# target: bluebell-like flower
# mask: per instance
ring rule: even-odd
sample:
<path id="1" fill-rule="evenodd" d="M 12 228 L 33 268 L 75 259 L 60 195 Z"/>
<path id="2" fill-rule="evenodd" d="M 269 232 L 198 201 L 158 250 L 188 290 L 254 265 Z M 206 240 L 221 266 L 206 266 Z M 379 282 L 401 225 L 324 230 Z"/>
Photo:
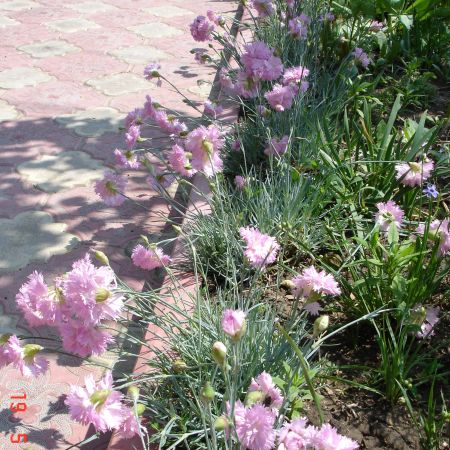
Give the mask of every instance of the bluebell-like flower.
<path id="1" fill-rule="evenodd" d="M 437 198 L 439 194 L 439 193 L 437 190 L 435 185 L 433 184 L 428 184 L 424 190 L 423 188 L 423 192 L 427 197 L 432 198 Z"/>

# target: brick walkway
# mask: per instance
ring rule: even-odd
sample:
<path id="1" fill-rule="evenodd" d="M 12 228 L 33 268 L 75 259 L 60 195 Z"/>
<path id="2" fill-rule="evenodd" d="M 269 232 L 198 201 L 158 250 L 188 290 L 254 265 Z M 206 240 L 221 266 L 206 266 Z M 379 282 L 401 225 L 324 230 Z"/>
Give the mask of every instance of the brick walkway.
<path id="1" fill-rule="evenodd" d="M 72 262 L 93 248 L 106 252 L 118 275 L 137 289 L 142 289 L 144 281 L 152 282 L 152 274 L 133 269 L 124 249 L 142 233 L 153 234 L 161 231 L 169 209 L 145 184 L 143 171 L 130 173 L 128 193 L 147 207 L 148 212 L 128 202 L 118 209 L 107 208 L 93 192 L 92 182 L 101 176 L 104 169 L 113 165 L 113 149 L 124 148 L 123 136 L 117 131 L 125 114 L 143 103 L 147 93 L 168 107 L 191 114 L 178 95 L 165 86 L 159 88 L 142 78 L 144 65 L 159 60 L 164 73 L 193 100 L 202 101 L 209 95 L 210 85 L 200 80 L 212 81 L 213 70 L 196 65 L 189 50 L 197 46 L 189 34 L 188 26 L 195 16 L 210 8 L 233 16 L 233 2 L 197 0 L 111 0 L 79 2 L 72 0 L 0 0 L 0 305 L 0 334 L 9 332 L 27 335 L 48 336 L 48 329 L 29 330 L 15 308 L 15 296 L 20 286 L 32 271 L 39 270 L 50 277 L 69 269 Z M 26 433 L 32 450 L 65 449 L 85 438 L 88 429 L 76 425 L 69 419 L 63 401 L 71 383 L 82 383 L 87 371 L 94 371 L 99 377 L 102 370 L 91 365 L 80 365 L 77 359 L 62 355 L 50 355 L 51 367 L 48 373 L 36 380 L 25 380 L 12 368 L 0 369 L 0 448 L 6 450 L 22 448 L 19 444 L 10 443 L 10 433 Z M 27 412 L 13 416 L 9 409 L 11 391 L 23 388 L 27 394 Z M 110 353 L 97 362 L 110 367 L 115 360 Z M 99 442 L 94 447 L 104 449 L 107 444 Z"/>

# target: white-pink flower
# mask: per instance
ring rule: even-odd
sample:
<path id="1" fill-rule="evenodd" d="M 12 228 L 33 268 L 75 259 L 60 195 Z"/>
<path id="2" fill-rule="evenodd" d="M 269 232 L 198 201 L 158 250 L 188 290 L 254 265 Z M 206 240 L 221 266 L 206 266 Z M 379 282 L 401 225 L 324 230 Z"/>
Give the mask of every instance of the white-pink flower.
<path id="1" fill-rule="evenodd" d="M 238 175 L 234 177 L 234 182 L 238 190 L 244 190 L 245 187 L 247 182 L 245 178 L 242 176 Z"/>
<path id="2" fill-rule="evenodd" d="M 396 175 L 396 179 L 400 181 L 403 185 L 412 187 L 416 186 L 420 186 L 425 181 L 429 178 L 434 167 L 434 161 L 425 158 L 423 162 L 403 162 L 395 165 Z"/>
<path id="3" fill-rule="evenodd" d="M 273 382 L 271 375 L 264 371 L 255 379 L 253 377 L 248 390 L 250 392 L 259 391 L 264 394 L 264 398 L 262 403 L 267 407 L 278 409 L 282 406 L 284 399 L 282 395 L 281 391 Z"/>
<path id="4" fill-rule="evenodd" d="M 421 330 L 416 333 L 417 337 L 422 338 L 429 338 L 434 335 L 434 329 L 435 325 L 439 322 L 439 317 L 440 307 L 435 307 L 427 306 L 426 309 L 425 318 L 421 326 Z"/>
<path id="5" fill-rule="evenodd" d="M 305 450 L 309 448 L 315 448 L 315 437 L 318 431 L 316 427 L 309 425 L 307 427 L 307 419 L 303 417 L 303 418 L 296 419 L 290 422 L 285 422 L 279 434 L 278 439 L 279 443 L 278 450 Z"/>
<path id="6" fill-rule="evenodd" d="M 9 338 L 7 350 L 10 361 L 22 374 L 24 376 L 28 378 L 32 377 L 36 377 L 44 373 L 48 370 L 49 362 L 38 353 L 44 348 L 42 346 L 35 344 L 27 344 L 23 346 L 17 337 L 14 335 Z"/>
<path id="7" fill-rule="evenodd" d="M 315 445 L 317 449 L 324 450 L 355 450 L 359 448 L 359 446 L 357 442 L 345 436 L 339 434 L 336 429 L 329 424 L 324 424 L 318 431 L 315 437 Z"/>
<path id="8" fill-rule="evenodd" d="M 245 69 L 246 74 L 256 79 L 267 80 L 275 80 L 281 76 L 283 72 L 283 65 L 280 58 L 274 56 L 272 49 L 267 46 L 267 44 L 261 41 L 258 41 L 251 44 L 244 45 L 245 53 L 240 57 Z"/>
<path id="9" fill-rule="evenodd" d="M 445 219 L 441 221 L 442 220 L 437 219 L 431 222 L 429 226 L 428 238 L 433 240 L 435 235 L 439 240 L 439 254 L 442 256 L 450 251 L 450 218 Z M 425 230 L 425 224 L 420 224 L 417 229 L 417 233 L 424 235 Z"/>
<path id="10" fill-rule="evenodd" d="M 118 428 L 117 431 L 121 438 L 125 439 L 129 439 L 136 435 L 138 435 L 141 428 L 142 428 L 140 422 L 136 417 L 135 413 L 132 409 L 128 407 L 124 407 L 123 421 Z"/>
<path id="11" fill-rule="evenodd" d="M 272 1 L 273 0 L 252 0 L 252 4 L 253 8 L 257 11 L 259 17 L 262 18 L 269 16 L 275 13 L 276 8 Z"/>
<path id="12" fill-rule="evenodd" d="M 235 417 L 235 423 L 236 431 L 239 441 L 243 448 L 251 450 L 268 450 L 272 449 L 275 443 L 276 434 L 274 429 L 274 425 L 276 417 L 274 410 L 267 408 L 260 404 L 254 404 L 252 407 L 243 409 L 241 417 Z M 239 411 L 236 409 L 235 413 Z"/>
<path id="13" fill-rule="evenodd" d="M 124 152 L 118 149 L 114 150 L 115 161 L 117 166 L 124 169 L 138 169 L 140 166 L 139 155 L 129 150 Z"/>
<path id="14" fill-rule="evenodd" d="M 174 171 L 178 173 L 183 176 L 191 177 L 197 172 L 193 168 L 184 148 L 176 144 L 172 146 L 172 149 L 168 156 L 168 160 L 172 167 Z"/>
<path id="15" fill-rule="evenodd" d="M 286 135 L 279 139 L 275 137 L 270 139 L 268 143 L 268 147 L 264 150 L 264 153 L 269 156 L 280 156 L 286 152 L 288 146 L 289 140 L 289 136 Z"/>
<path id="16" fill-rule="evenodd" d="M 98 180 L 95 184 L 95 191 L 102 199 L 106 205 L 111 206 L 119 206 L 123 204 L 125 200 L 124 193 L 125 187 L 127 183 L 127 180 L 111 171 L 105 171 L 103 180 Z"/>
<path id="17" fill-rule="evenodd" d="M 271 91 L 267 92 L 264 96 L 272 108 L 278 112 L 282 112 L 292 107 L 293 100 L 296 94 L 296 89 L 291 85 L 283 86 L 279 84 L 275 84 Z"/>
<path id="18" fill-rule="evenodd" d="M 202 42 L 209 40 L 211 40 L 211 35 L 214 30 L 214 26 L 205 16 L 199 15 L 193 22 L 190 26 L 191 34 L 195 41 Z"/>
<path id="19" fill-rule="evenodd" d="M 223 331 L 228 335 L 234 340 L 239 340 L 245 332 L 246 326 L 246 314 L 242 310 L 238 310 L 226 309 L 223 314 L 221 323 Z"/>
<path id="20" fill-rule="evenodd" d="M 394 201 L 390 200 L 388 202 L 384 203 L 381 202 L 376 204 L 378 211 L 375 215 L 375 221 L 380 227 L 381 231 L 387 231 L 392 223 L 394 223 L 397 229 L 401 229 L 402 221 L 404 216 L 404 212 Z"/>
<path id="21" fill-rule="evenodd" d="M 171 258 L 167 255 L 163 253 L 163 250 L 158 247 L 152 248 L 147 248 L 140 244 L 138 244 L 133 250 L 131 257 L 134 265 L 143 269 L 148 270 L 152 270 L 156 268 L 166 266 L 171 263 Z"/>
<path id="22" fill-rule="evenodd" d="M 358 62 L 365 68 L 369 65 L 371 60 L 370 59 L 366 53 L 364 52 L 362 48 L 356 47 L 352 54 L 357 62 Z"/>
<path id="23" fill-rule="evenodd" d="M 246 248 L 244 252 L 245 257 L 254 268 L 261 268 L 275 261 L 280 247 L 275 238 L 262 233 L 258 229 L 251 227 L 241 227 L 239 231 L 241 237 L 246 243 Z"/>

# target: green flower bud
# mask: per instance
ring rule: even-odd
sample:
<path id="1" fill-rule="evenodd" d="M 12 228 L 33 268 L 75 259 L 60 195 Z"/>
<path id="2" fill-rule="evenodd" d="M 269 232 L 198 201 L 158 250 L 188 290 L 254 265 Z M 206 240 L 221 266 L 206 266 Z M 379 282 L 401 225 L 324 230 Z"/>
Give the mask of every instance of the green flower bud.
<path id="1" fill-rule="evenodd" d="M 12 335 L 13 334 L 8 333 L 0 335 L 0 345 L 3 345 L 7 343 L 9 339 Z"/>
<path id="2" fill-rule="evenodd" d="M 214 427 L 216 431 L 221 431 L 226 430 L 229 426 L 229 422 L 226 416 L 221 416 L 217 418 L 216 419 L 214 423 Z"/>
<path id="3" fill-rule="evenodd" d="M 95 297 L 96 303 L 100 303 L 105 301 L 110 297 L 111 293 L 110 291 L 105 288 L 100 288 L 96 291 L 96 295 Z"/>
<path id="4" fill-rule="evenodd" d="M 265 395 L 262 391 L 257 390 L 255 391 L 248 392 L 245 401 L 245 407 L 249 407 L 255 404 L 256 403 L 260 403 L 264 401 Z"/>
<path id="5" fill-rule="evenodd" d="M 412 324 L 420 326 L 422 325 L 426 317 L 426 310 L 423 306 L 419 308 L 410 312 L 410 320 Z"/>
<path id="6" fill-rule="evenodd" d="M 215 392 L 210 382 L 206 382 L 204 386 L 201 388 L 200 393 L 200 399 L 206 404 L 207 404 L 213 401 L 216 393 Z"/>
<path id="7" fill-rule="evenodd" d="M 321 334 L 328 328 L 329 324 L 329 316 L 327 315 L 322 315 L 324 316 L 320 316 L 315 320 L 313 328 L 313 337 L 316 338 Z"/>
<path id="8" fill-rule="evenodd" d="M 102 265 L 109 266 L 109 260 L 105 253 L 104 253 L 101 251 L 95 251 L 94 254 L 95 257 Z"/>
<path id="9" fill-rule="evenodd" d="M 225 345 L 221 342 L 218 341 L 213 344 L 212 349 L 212 356 L 215 361 L 219 366 L 223 366 L 225 365 L 227 349 Z"/>
<path id="10" fill-rule="evenodd" d="M 181 359 L 176 359 L 172 364 L 172 368 L 173 372 L 178 373 L 176 374 L 180 373 L 185 372 L 188 368 L 187 364 Z"/>
<path id="11" fill-rule="evenodd" d="M 136 406 L 136 410 L 137 414 L 139 417 L 143 415 L 146 409 L 145 405 L 141 404 L 137 404 Z"/>
<path id="12" fill-rule="evenodd" d="M 139 398 L 140 392 L 138 387 L 133 385 L 129 387 L 127 391 L 128 396 L 135 401 L 137 401 Z"/>
<path id="13" fill-rule="evenodd" d="M 213 155 L 212 154 L 214 150 L 214 147 L 212 143 L 206 140 L 203 140 L 201 145 L 202 145 L 203 150 L 209 155 Z"/>
<path id="14" fill-rule="evenodd" d="M 101 389 L 103 390 L 98 390 L 93 393 L 90 397 L 90 400 L 92 404 L 96 406 L 96 409 L 100 407 L 104 404 L 111 392 L 111 390 L 107 389 Z"/>
<path id="15" fill-rule="evenodd" d="M 24 358 L 28 359 L 28 358 L 32 359 L 37 353 L 43 349 L 43 347 L 39 345 L 35 344 L 28 344 L 23 347 L 23 352 Z"/>

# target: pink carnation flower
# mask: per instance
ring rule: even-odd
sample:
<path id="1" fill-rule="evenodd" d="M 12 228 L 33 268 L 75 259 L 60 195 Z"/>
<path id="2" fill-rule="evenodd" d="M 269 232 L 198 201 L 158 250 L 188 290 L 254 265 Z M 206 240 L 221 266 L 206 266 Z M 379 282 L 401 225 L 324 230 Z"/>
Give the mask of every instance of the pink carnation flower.
<path id="1" fill-rule="evenodd" d="M 247 74 L 246 72 L 242 70 L 237 73 L 237 79 L 234 85 L 234 89 L 235 93 L 241 97 L 246 98 L 253 98 L 257 97 L 259 92 L 260 86 L 260 82 L 251 75 Z"/>
<path id="2" fill-rule="evenodd" d="M 22 375 L 28 378 L 32 377 L 36 377 L 44 373 L 48 370 L 49 362 L 43 357 L 38 354 L 42 349 L 41 346 L 33 344 L 27 344 L 23 348 L 17 336 L 14 335 L 9 338 L 7 345 L 7 350 L 10 361 L 17 369 L 19 369 Z"/>
<path id="3" fill-rule="evenodd" d="M 275 261 L 280 247 L 275 238 L 265 234 L 262 234 L 258 229 L 251 227 L 241 227 L 239 231 L 241 237 L 246 243 L 246 247 L 244 254 L 247 259 L 254 268 L 261 268 Z"/>
<path id="4" fill-rule="evenodd" d="M 213 10 L 209 10 L 208 9 L 207 14 L 208 19 L 216 25 L 220 25 L 224 24 L 224 19 L 221 15 L 217 15 Z"/>
<path id="5" fill-rule="evenodd" d="M 275 443 L 276 434 L 274 428 L 274 426 L 276 415 L 274 411 L 260 404 L 256 404 L 251 407 L 244 410 L 241 419 L 236 421 L 236 431 L 239 441 L 243 448 L 251 450 L 268 450 L 272 449 Z"/>
<path id="6" fill-rule="evenodd" d="M 70 418 L 84 425 L 92 424 L 97 431 L 104 432 L 114 429 L 119 428 L 123 421 L 126 413 L 126 409 L 122 403 L 123 395 L 119 392 L 115 391 L 112 386 L 112 375 L 108 371 L 102 380 L 96 384 L 92 373 L 85 377 L 85 388 L 78 386 L 71 386 L 70 391 L 65 402 L 69 409 Z"/>
<path id="7" fill-rule="evenodd" d="M 370 64 L 370 60 L 368 56 L 363 50 L 364 49 L 360 48 L 356 47 L 352 54 L 357 62 L 358 62 L 365 68 Z"/>
<path id="8" fill-rule="evenodd" d="M 161 76 L 159 72 L 160 68 L 161 70 L 161 65 L 157 63 L 151 63 L 145 67 L 144 70 L 144 77 L 148 80 L 157 79 L 157 85 L 159 88 L 162 84 Z"/>
<path id="9" fill-rule="evenodd" d="M 238 175 L 234 178 L 234 182 L 237 188 L 237 189 L 242 190 L 245 188 L 246 183 L 246 179 L 243 177 L 239 175 Z"/>
<path id="10" fill-rule="evenodd" d="M 315 438 L 316 448 L 323 450 L 355 450 L 359 448 L 358 443 L 347 437 L 339 434 L 336 429 L 329 424 L 324 424 L 319 430 Z"/>
<path id="11" fill-rule="evenodd" d="M 311 19 L 307 16 L 304 13 L 299 16 L 295 17 L 289 21 L 288 25 L 290 34 L 293 38 L 298 40 L 307 38 L 308 31 L 308 27 L 310 23 Z"/>
<path id="12" fill-rule="evenodd" d="M 158 191 L 162 188 L 166 189 L 172 185 L 175 180 L 175 176 L 171 173 L 167 173 L 157 167 L 154 167 L 153 170 L 154 173 L 148 176 L 146 180 L 150 185 L 154 189 Z"/>
<path id="13" fill-rule="evenodd" d="M 59 296 L 57 288 L 49 289 L 45 282 L 41 273 L 34 271 L 28 278 L 28 282 L 23 285 L 16 296 L 16 302 L 19 308 L 23 313 L 30 326 L 53 325 L 59 316 Z"/>
<path id="14" fill-rule="evenodd" d="M 127 145 L 129 149 L 132 149 L 135 145 L 137 141 L 140 137 L 140 126 L 136 125 L 131 125 L 125 135 L 125 140 Z"/>
<path id="15" fill-rule="evenodd" d="M 0 335 L 0 368 L 1 368 L 21 359 L 22 355 L 22 349 L 17 337 L 17 336 L 9 334 Z"/>
<path id="16" fill-rule="evenodd" d="M 180 145 L 176 144 L 172 146 L 172 149 L 168 156 L 168 160 L 172 167 L 174 171 L 178 173 L 183 176 L 192 177 L 196 172 L 196 170 L 192 168 L 191 164 L 185 151 Z"/>
<path id="17" fill-rule="evenodd" d="M 283 65 L 280 58 L 273 56 L 273 50 L 268 47 L 266 43 L 259 41 L 250 44 L 244 45 L 245 53 L 241 56 L 241 60 L 245 68 L 247 74 L 262 80 L 274 80 L 280 77 L 283 71 Z"/>
<path id="18" fill-rule="evenodd" d="M 291 85 L 283 86 L 279 84 L 274 84 L 272 91 L 268 92 L 264 95 L 271 107 L 277 111 L 282 112 L 292 107 L 292 103 L 294 98 L 296 94 L 295 89 L 293 89 Z"/>
<path id="19" fill-rule="evenodd" d="M 114 153 L 116 165 L 121 168 L 125 169 L 129 168 L 130 169 L 137 169 L 140 167 L 140 163 L 138 155 L 129 150 L 130 151 L 123 152 L 119 149 L 115 149 Z"/>
<path id="20" fill-rule="evenodd" d="M 377 32 L 381 30 L 384 26 L 383 22 L 375 21 L 377 20 L 373 20 L 370 22 L 369 29 L 370 31 Z"/>
<path id="21" fill-rule="evenodd" d="M 226 309 L 224 312 L 221 323 L 223 331 L 233 339 L 239 339 L 245 331 L 246 323 L 245 321 L 246 315 L 242 310 L 238 310 Z"/>
<path id="22" fill-rule="evenodd" d="M 123 194 L 126 186 L 127 180 L 111 171 L 105 171 L 103 179 L 96 181 L 95 186 L 95 191 L 102 199 L 106 205 L 111 206 L 119 206 L 123 204 L 125 200 L 125 198 Z"/>
<path id="23" fill-rule="evenodd" d="M 286 69 L 283 75 L 283 85 L 292 85 L 296 86 L 300 83 L 300 89 L 299 87 L 300 92 L 305 93 L 309 86 L 309 83 L 305 79 L 309 74 L 310 71 L 308 69 L 301 66 L 296 66 L 298 67 L 293 67 Z"/>
<path id="24" fill-rule="evenodd" d="M 269 141 L 268 146 L 264 151 L 265 154 L 269 156 L 280 156 L 286 152 L 288 146 L 289 140 L 289 136 L 285 135 L 281 139 L 275 138 L 271 138 Z"/>
<path id="25" fill-rule="evenodd" d="M 101 355 L 106 351 L 108 344 L 114 341 L 114 340 L 110 333 L 104 331 L 93 325 L 87 325 L 74 320 L 70 320 L 59 327 L 59 332 L 62 339 L 62 344 L 65 351 L 76 354 L 82 357 L 86 357 L 92 355 Z"/>
<path id="26" fill-rule="evenodd" d="M 129 439 L 134 436 L 139 434 L 141 427 L 140 423 L 137 419 L 132 409 L 128 407 L 124 407 L 124 413 L 123 418 L 125 418 L 117 430 L 119 436 L 123 439 Z"/>
<path id="27" fill-rule="evenodd" d="M 307 426 L 307 418 L 300 418 L 289 422 L 285 422 L 279 434 L 278 441 L 279 439 L 279 445 L 278 450 L 305 450 L 309 448 L 315 448 L 315 437 L 317 433 L 317 428 L 311 425 Z"/>
<path id="28" fill-rule="evenodd" d="M 134 265 L 143 269 L 148 270 L 152 270 L 156 268 L 166 266 L 171 263 L 171 258 L 163 253 L 162 249 L 158 248 L 147 248 L 140 244 L 138 244 L 133 250 L 131 257 Z"/>
<path id="29" fill-rule="evenodd" d="M 275 6 L 272 2 L 271 0 L 253 0 L 252 3 L 253 8 L 257 11 L 259 17 L 263 18 L 271 15 L 274 14 L 275 10 Z"/>
<path id="30" fill-rule="evenodd" d="M 413 187 L 422 185 L 423 181 L 427 180 L 429 178 L 434 167 L 433 161 L 426 159 L 422 162 L 406 162 L 400 163 L 395 165 L 396 175 L 396 179 L 400 181 L 403 185 Z"/>
<path id="31" fill-rule="evenodd" d="M 434 329 L 435 325 L 439 322 L 439 317 L 440 307 L 426 307 L 426 315 L 424 320 L 421 326 L 421 330 L 416 333 L 417 337 L 422 338 L 429 338 L 434 335 Z"/>
<path id="32" fill-rule="evenodd" d="M 179 136 L 187 132 L 187 128 L 186 124 L 180 121 L 179 119 L 172 115 L 168 115 L 165 111 L 161 110 L 154 110 L 153 117 L 152 117 L 160 128 L 165 132 L 172 135 Z"/>
<path id="33" fill-rule="evenodd" d="M 222 67 L 219 72 L 219 82 L 222 88 L 226 90 L 232 90 L 234 89 L 234 85 L 233 81 L 230 76 L 230 71 L 224 67 Z"/>
<path id="34" fill-rule="evenodd" d="M 209 116 L 212 116 L 214 119 L 223 112 L 223 107 L 220 105 L 216 103 L 209 100 L 208 100 L 204 102 L 204 113 Z"/>
<path id="35" fill-rule="evenodd" d="M 125 119 L 125 128 L 128 129 L 132 126 L 137 125 L 141 125 L 143 122 L 145 118 L 146 113 L 145 115 L 144 109 L 138 108 L 137 108 L 133 111 L 129 112 Z"/>
<path id="36" fill-rule="evenodd" d="M 197 170 L 203 172 L 207 177 L 211 177 L 217 172 L 223 171 L 223 162 L 218 151 L 223 147 L 224 142 L 220 135 L 220 130 L 211 124 L 209 127 L 201 126 L 191 131 L 187 136 L 185 146 L 187 151 L 191 152 L 192 156 L 192 167 Z"/>
<path id="37" fill-rule="evenodd" d="M 282 406 L 284 398 L 283 397 L 280 390 L 273 382 L 271 375 L 264 371 L 255 379 L 253 377 L 248 390 L 250 392 L 256 391 L 260 391 L 265 395 L 265 399 L 262 402 L 265 406 L 278 409 Z"/>
<path id="38" fill-rule="evenodd" d="M 191 34 L 195 41 L 201 42 L 211 40 L 211 34 L 214 29 L 214 25 L 210 22 L 208 20 L 205 16 L 199 15 L 193 22 L 190 26 L 190 30 Z"/>
<path id="39" fill-rule="evenodd" d="M 376 206 L 378 208 L 378 212 L 375 215 L 375 221 L 380 227 L 381 231 L 388 231 L 391 223 L 394 223 L 398 230 L 401 227 L 404 214 L 403 210 L 390 199 L 387 203 L 377 203 Z"/>
<path id="40" fill-rule="evenodd" d="M 429 228 L 429 238 L 433 238 L 433 234 L 439 238 L 440 245 L 439 246 L 439 253 L 441 256 L 445 254 L 450 251 L 450 218 L 441 221 L 437 219 L 431 222 Z M 417 229 L 417 232 L 423 235 L 425 231 L 425 224 L 420 224 Z"/>

